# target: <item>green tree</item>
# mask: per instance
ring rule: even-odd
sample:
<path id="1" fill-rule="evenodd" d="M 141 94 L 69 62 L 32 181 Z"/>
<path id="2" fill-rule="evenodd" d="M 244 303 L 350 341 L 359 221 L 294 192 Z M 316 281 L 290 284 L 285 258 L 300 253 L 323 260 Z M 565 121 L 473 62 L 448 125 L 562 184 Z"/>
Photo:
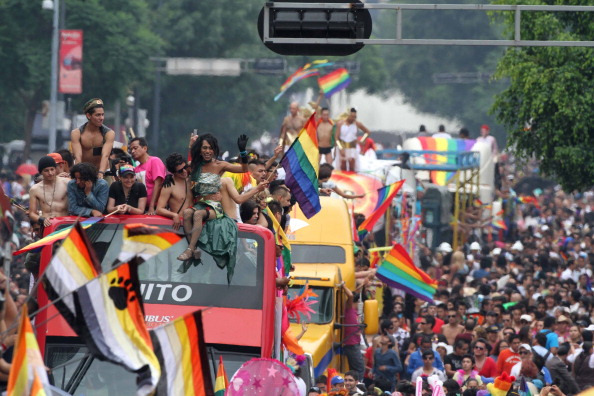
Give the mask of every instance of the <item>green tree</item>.
<path id="1" fill-rule="evenodd" d="M 148 58 L 158 53 L 162 42 L 149 28 L 149 11 L 145 0 L 133 0 L 122 2 L 111 0 L 67 0 L 66 5 L 66 29 L 84 29 L 83 66 L 83 95 L 72 96 L 74 108 L 79 110 L 90 97 L 101 97 L 110 105 L 115 100 L 124 96 L 130 86 L 145 84 L 152 68 Z M 3 60 L 3 66 L 0 70 L 0 105 L 5 115 L 0 118 L 1 138 L 6 141 L 23 135 L 29 143 L 34 118 L 43 100 L 49 97 L 52 21 L 52 12 L 42 10 L 40 1 L 0 0 L 0 54 Z"/>
<path id="2" fill-rule="evenodd" d="M 556 178 L 566 190 L 582 190 L 593 186 L 594 174 L 594 118 L 592 111 L 594 104 L 594 54 L 591 48 L 562 47 L 509 48 L 497 67 L 497 78 L 510 78 L 511 85 L 497 96 L 492 110 L 499 121 L 505 125 L 508 133 L 508 144 L 513 147 L 516 155 L 525 159 L 534 158 L 539 159 L 543 173 Z M 590 13 L 573 13 L 531 12 L 522 14 L 522 40 L 590 40 L 594 34 L 594 15 Z M 587 5 L 589 1 L 563 1 L 564 5 Z M 509 14 L 502 16 L 509 27 L 513 26 L 513 16 Z M 557 5 L 557 1 L 535 2 L 534 3 Z"/>

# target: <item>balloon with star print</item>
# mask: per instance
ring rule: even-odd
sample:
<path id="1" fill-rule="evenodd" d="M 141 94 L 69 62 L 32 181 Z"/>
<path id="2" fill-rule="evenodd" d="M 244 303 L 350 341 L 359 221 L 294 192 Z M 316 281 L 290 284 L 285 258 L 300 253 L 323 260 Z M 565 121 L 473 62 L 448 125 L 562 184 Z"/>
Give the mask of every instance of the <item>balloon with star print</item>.
<path id="1" fill-rule="evenodd" d="M 255 358 L 243 364 L 230 380 L 225 396 L 269 395 L 272 396 L 299 396 L 298 386 L 292 371 L 285 365 L 278 360 L 267 358 Z"/>

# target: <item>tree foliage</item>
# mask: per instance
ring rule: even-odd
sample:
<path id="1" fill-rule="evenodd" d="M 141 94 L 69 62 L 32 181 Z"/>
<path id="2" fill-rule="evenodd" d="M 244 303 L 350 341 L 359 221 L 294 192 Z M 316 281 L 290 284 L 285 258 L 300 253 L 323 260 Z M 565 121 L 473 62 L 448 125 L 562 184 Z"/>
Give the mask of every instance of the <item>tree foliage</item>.
<path id="1" fill-rule="evenodd" d="M 594 54 L 591 48 L 565 47 L 529 47 L 508 49 L 499 63 L 497 70 L 497 78 L 509 77 L 511 81 L 510 86 L 496 97 L 493 111 L 499 121 L 505 125 L 508 133 L 508 142 L 514 149 L 515 154 L 524 158 L 537 158 L 544 173 L 557 179 L 566 190 L 583 190 L 594 185 L 594 153 L 591 149 L 594 145 L 594 115 L 591 110 L 594 104 Z M 594 34 L 594 16 L 590 13 L 570 13 L 533 12 L 522 14 L 522 40 L 591 40 Z M 574 0 L 563 4 L 584 5 L 590 2 Z M 513 26 L 512 16 L 504 16 L 508 26 Z M 558 2 L 548 1 L 541 4 L 553 4 Z"/>

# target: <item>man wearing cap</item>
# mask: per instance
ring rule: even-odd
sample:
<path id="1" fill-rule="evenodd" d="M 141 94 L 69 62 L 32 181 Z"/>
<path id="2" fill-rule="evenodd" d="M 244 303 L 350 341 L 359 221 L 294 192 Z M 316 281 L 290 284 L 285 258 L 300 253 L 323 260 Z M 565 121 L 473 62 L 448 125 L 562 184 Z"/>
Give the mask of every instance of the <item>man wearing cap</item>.
<path id="1" fill-rule="evenodd" d="M 490 127 L 485 124 L 481 126 L 480 131 L 480 136 L 475 140 L 478 142 L 482 142 L 488 144 L 491 149 L 493 155 L 497 155 L 498 152 L 498 148 L 497 143 L 494 137 L 489 134 L 490 132 Z"/>
<path id="2" fill-rule="evenodd" d="M 109 156 L 111 152 L 115 138 L 115 132 L 103 125 L 105 115 L 104 108 L 104 102 L 100 99 L 96 98 L 90 100 L 84 105 L 83 110 L 88 121 L 79 128 L 75 129 L 71 132 L 71 144 L 76 163 L 87 162 L 92 164 L 98 168 L 98 177 L 102 179 L 105 172 L 110 169 L 109 160 Z"/>
<path id="3" fill-rule="evenodd" d="M 487 334 L 487 340 L 489 343 L 491 347 L 491 349 L 494 349 L 499 341 L 499 334 L 500 328 L 496 325 L 491 325 L 486 328 Z"/>
<path id="4" fill-rule="evenodd" d="M 564 315 L 560 315 L 557 319 L 557 325 L 555 331 L 559 338 L 559 343 L 563 343 L 567 341 L 569 341 L 570 337 L 569 336 L 569 328 L 572 322 L 571 321 L 568 317 Z"/>
<path id="5" fill-rule="evenodd" d="M 345 382 L 343 377 L 339 375 L 335 375 L 331 380 L 331 391 L 336 391 L 341 389 L 345 389 Z"/>
<path id="6" fill-rule="evenodd" d="M 55 160 L 56 164 L 56 173 L 59 177 L 68 178 L 69 180 L 70 176 L 69 173 L 67 169 L 68 165 L 64 159 L 63 159 L 62 155 L 56 152 L 47 154 L 48 156 L 53 158 Z"/>
<path id="7" fill-rule="evenodd" d="M 55 160 L 50 156 L 44 156 L 39 161 L 38 166 L 38 170 L 42 177 L 42 181 L 30 188 L 29 213 L 29 217 L 32 223 L 36 223 L 43 227 L 51 224 L 49 219 L 68 215 L 68 210 L 67 189 L 68 179 L 57 176 L 57 165 Z"/>

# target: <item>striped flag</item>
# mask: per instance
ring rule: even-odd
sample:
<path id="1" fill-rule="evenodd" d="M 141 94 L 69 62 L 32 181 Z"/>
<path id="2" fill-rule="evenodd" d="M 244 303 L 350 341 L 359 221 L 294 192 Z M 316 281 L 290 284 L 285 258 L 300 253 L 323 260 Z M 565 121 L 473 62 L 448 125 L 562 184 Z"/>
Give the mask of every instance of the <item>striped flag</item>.
<path id="1" fill-rule="evenodd" d="M 384 258 L 383 262 L 378 269 L 376 275 L 382 281 L 390 286 L 404 291 L 418 298 L 433 303 L 433 297 L 437 288 L 437 282 L 429 277 L 426 273 L 419 268 L 415 266 L 405 249 L 397 243 L 388 254 Z"/>
<path id="2" fill-rule="evenodd" d="M 55 305 L 60 312 L 71 326 L 76 326 L 76 311 L 72 292 L 84 285 L 91 280 L 97 277 L 101 270 L 100 264 L 97 258 L 85 231 L 80 223 L 76 222 L 73 227 L 69 229 L 69 234 L 55 254 L 45 272 L 46 281 L 44 286 L 50 299 L 57 300 L 62 297 Z"/>
<path id="3" fill-rule="evenodd" d="M 153 344 L 145 324 L 136 263 L 126 263 L 92 280 L 77 290 L 74 294 L 77 313 L 75 328 L 77 335 L 83 339 L 92 354 L 98 359 L 118 364 L 130 371 L 137 373 L 137 395 L 149 395 L 155 390 L 161 374 L 161 369 L 157 358 L 153 350 Z"/>
<path id="4" fill-rule="evenodd" d="M 15 343 L 12 364 L 9 374 L 7 392 L 7 396 L 40 395 L 45 395 L 43 388 L 44 385 L 49 385 L 49 382 L 43 361 L 35 335 L 28 316 L 27 306 L 25 304 L 22 309 L 17 338 Z"/>
<path id="5" fill-rule="evenodd" d="M 361 241 L 367 234 L 372 231 L 375 224 L 384 214 L 391 204 L 392 201 L 404 183 L 404 180 L 402 180 L 383 187 L 377 190 L 378 192 L 378 200 L 375 209 L 361 224 L 358 229 L 358 234 Z"/>
<path id="6" fill-rule="evenodd" d="M 285 183 L 294 195 L 305 217 L 309 219 L 321 210 L 318 187 L 319 160 L 319 152 L 316 128 L 315 115 L 315 111 L 310 117 L 293 143 L 282 158 L 280 162 L 286 172 Z"/>
<path id="7" fill-rule="evenodd" d="M 273 224 L 273 228 L 275 236 L 275 244 L 278 246 L 284 246 L 281 254 L 283 261 L 284 275 L 288 275 L 290 271 L 291 265 L 291 248 L 289 240 L 277 219 L 271 212 L 267 211 L 270 218 Z"/>
<path id="8" fill-rule="evenodd" d="M 41 239 L 30 244 L 21 249 L 14 252 L 13 256 L 19 255 L 26 252 L 34 250 L 36 251 L 44 247 L 52 244 L 67 237 L 70 231 L 74 226 L 69 226 L 59 230 L 55 231 Z M 104 219 L 104 217 L 92 217 L 80 222 L 81 226 L 85 229 L 90 227 L 94 224 Z"/>
<path id="9" fill-rule="evenodd" d="M 322 77 L 318 78 L 318 83 L 321 89 L 324 93 L 327 98 L 331 96 L 335 93 L 346 88 L 350 84 L 351 80 L 350 76 L 348 72 L 345 68 L 340 68 Z"/>
<path id="10" fill-rule="evenodd" d="M 158 227 L 144 224 L 125 224 L 123 232 L 123 242 L 121 252 L 118 257 L 119 262 L 125 262 L 130 261 L 133 257 L 137 256 L 141 257 L 145 261 L 174 245 L 182 239 L 182 236 L 173 231 Z"/>
<path id="11" fill-rule="evenodd" d="M 161 378 L 157 386 L 157 396 L 213 395 L 213 390 L 204 338 L 202 322 L 202 311 L 197 311 L 178 318 L 169 324 L 157 328 L 151 331 L 151 336 L 157 357 L 162 369 Z"/>
<path id="12" fill-rule="evenodd" d="M 224 366 L 223 361 L 223 357 L 219 355 L 219 362 L 215 384 L 215 396 L 224 396 L 226 390 L 229 384 L 229 382 Z"/>

